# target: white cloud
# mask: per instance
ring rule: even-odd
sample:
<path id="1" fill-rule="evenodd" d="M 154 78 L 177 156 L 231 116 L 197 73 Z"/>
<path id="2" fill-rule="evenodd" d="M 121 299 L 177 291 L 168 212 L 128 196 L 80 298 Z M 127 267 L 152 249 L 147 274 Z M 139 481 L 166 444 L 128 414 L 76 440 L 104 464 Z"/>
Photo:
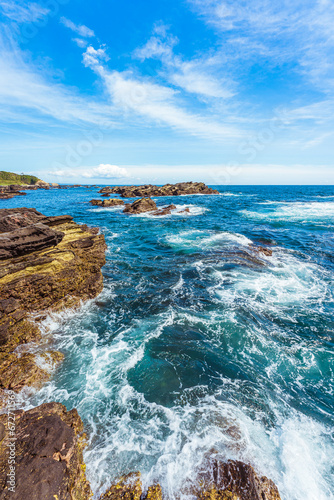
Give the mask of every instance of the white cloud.
<path id="1" fill-rule="evenodd" d="M 99 166 L 91 168 L 87 171 L 83 172 L 82 175 L 87 178 L 96 178 L 115 179 L 129 177 L 129 174 L 126 169 L 115 165 L 105 164 L 100 164 Z"/>
<path id="2" fill-rule="evenodd" d="M 46 16 L 50 12 L 49 9 L 38 4 L 33 2 L 31 3 L 26 3 L 21 1 L 7 0 L 0 0 L 0 8 L 4 15 L 10 19 L 19 23 L 25 23 L 34 22 L 39 20 Z"/>
<path id="3" fill-rule="evenodd" d="M 259 56 L 265 56 L 268 64 L 278 65 L 284 63 L 295 64 L 295 70 L 308 79 L 313 85 L 326 92 L 334 90 L 333 54 L 334 48 L 333 26 L 334 22 L 334 3 L 329 0 L 302 0 L 274 2 L 270 0 L 254 0 L 250 3 L 245 0 L 188 0 L 195 10 L 221 35 L 222 53 L 230 58 L 234 58 L 234 67 L 239 60 L 248 62 L 254 58 L 258 63 Z"/>
<path id="4" fill-rule="evenodd" d="M 66 178 L 79 178 L 83 177 L 88 179 L 117 179 L 126 178 L 130 176 L 126 168 L 120 167 L 115 165 L 105 164 L 101 164 L 94 167 L 85 167 L 74 169 L 57 169 L 49 173 L 49 175 Z"/>
<path id="5" fill-rule="evenodd" d="M 212 65 L 214 59 L 206 57 L 189 61 L 184 61 L 182 57 L 174 55 L 173 48 L 178 42 L 177 38 L 167 34 L 167 28 L 162 25 L 154 27 L 154 34 L 145 45 L 134 52 L 134 56 L 143 61 L 147 59 L 154 58 L 159 60 L 164 64 L 164 69 L 162 75 L 167 81 L 189 93 L 195 94 L 200 97 L 209 98 L 230 98 L 235 94 L 231 90 L 231 81 L 228 85 L 225 78 L 217 79 L 217 67 Z M 224 80 L 225 86 L 221 85 Z"/>
<path id="6" fill-rule="evenodd" d="M 0 121 L 6 120 L 31 123 L 47 118 L 52 118 L 62 122 L 71 123 L 111 124 L 112 109 L 109 105 L 97 103 L 87 98 L 81 97 L 76 88 L 71 88 L 47 79 L 39 69 L 39 71 L 25 61 L 22 52 L 12 43 L 5 43 L 4 39 L 0 39 L 0 104 L 3 111 L 0 116 Z"/>
<path id="7" fill-rule="evenodd" d="M 89 45 L 83 55 L 83 61 L 85 66 L 88 67 L 94 67 L 98 64 L 104 61 L 108 61 L 110 59 L 109 58 L 106 53 L 106 49 L 105 47 L 101 47 L 98 49 L 94 49 L 93 45 Z"/>
<path id="8" fill-rule="evenodd" d="M 71 40 L 73 41 L 81 48 L 85 48 L 88 44 L 89 43 L 85 40 L 79 38 L 75 38 Z"/>
<path id="9" fill-rule="evenodd" d="M 226 126 L 205 117 L 184 110 L 177 104 L 177 94 L 173 89 L 142 80 L 136 79 L 130 74 L 107 70 L 95 60 L 91 66 L 101 77 L 114 105 L 124 111 L 131 111 L 138 115 L 156 123 L 178 129 L 194 135 L 215 139 L 240 136 L 240 132 L 233 126 Z"/>
<path id="10" fill-rule="evenodd" d="M 60 17 L 60 22 L 66 27 L 70 29 L 76 33 L 80 36 L 86 38 L 94 37 L 95 35 L 93 30 L 84 25 L 77 25 L 70 20 L 64 17 Z"/>

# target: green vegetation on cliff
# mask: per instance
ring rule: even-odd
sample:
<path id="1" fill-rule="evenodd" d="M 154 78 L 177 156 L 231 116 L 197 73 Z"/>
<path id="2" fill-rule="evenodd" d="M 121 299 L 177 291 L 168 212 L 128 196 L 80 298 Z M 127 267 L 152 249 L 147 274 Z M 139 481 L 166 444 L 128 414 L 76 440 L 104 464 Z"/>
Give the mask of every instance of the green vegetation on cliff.
<path id="1" fill-rule="evenodd" d="M 14 184 L 19 185 L 23 185 L 25 184 L 32 185 L 36 184 L 39 180 L 39 178 L 35 176 L 31 175 L 27 175 L 23 174 L 21 175 L 9 172 L 4 171 L 0 171 L 0 185 L 10 185 Z"/>

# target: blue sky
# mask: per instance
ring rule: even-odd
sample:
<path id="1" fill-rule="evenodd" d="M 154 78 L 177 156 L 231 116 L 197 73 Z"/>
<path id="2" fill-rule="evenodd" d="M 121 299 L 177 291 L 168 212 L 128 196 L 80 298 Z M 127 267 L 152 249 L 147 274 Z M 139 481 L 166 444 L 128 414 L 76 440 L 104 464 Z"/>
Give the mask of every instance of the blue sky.
<path id="1" fill-rule="evenodd" d="M 35 174 L 50 182 L 118 183 L 169 182 L 187 180 L 203 180 L 210 184 L 334 184 L 333 152 L 334 122 L 334 4 L 332 0 L 277 0 L 145 0 L 47 0 L 32 2 L 13 0 L 0 0 L 0 169 Z"/>

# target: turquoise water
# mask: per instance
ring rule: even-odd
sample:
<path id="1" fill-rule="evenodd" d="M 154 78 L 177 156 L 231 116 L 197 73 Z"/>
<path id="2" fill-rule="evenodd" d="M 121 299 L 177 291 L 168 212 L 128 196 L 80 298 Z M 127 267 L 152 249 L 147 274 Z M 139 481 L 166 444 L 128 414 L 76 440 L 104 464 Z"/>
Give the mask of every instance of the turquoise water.
<path id="1" fill-rule="evenodd" d="M 26 197 L 2 202 L 5 207 L 32 206 L 48 215 L 71 213 L 76 221 L 100 227 L 108 243 L 107 263 L 103 270 L 105 286 L 103 293 L 80 310 L 49 318 L 45 323 L 53 332 L 56 347 L 65 353 L 65 361 L 42 391 L 24 395 L 26 407 L 48 401 L 60 401 L 69 408 L 76 407 L 84 421 L 89 437 L 89 445 L 85 452 L 88 476 L 96 496 L 107 488 L 112 480 L 129 471 L 141 471 L 145 485 L 160 481 L 168 498 L 175 498 L 181 492 L 184 499 L 199 470 L 210 467 L 212 458 L 236 458 L 253 464 L 257 471 L 273 479 L 279 487 L 283 500 L 326 500 L 334 498 L 333 466 L 334 462 L 333 334 L 334 328 L 333 288 L 334 264 L 334 187 L 218 187 L 221 195 L 155 199 L 160 206 L 176 202 L 179 212 L 188 205 L 191 214 L 175 214 L 161 218 L 148 215 L 126 216 L 117 208 L 92 208 L 87 201 L 97 196 L 97 189 L 74 188 L 70 190 L 30 192 Z M 273 257 L 267 257 L 250 249 L 251 242 L 272 247 Z"/>

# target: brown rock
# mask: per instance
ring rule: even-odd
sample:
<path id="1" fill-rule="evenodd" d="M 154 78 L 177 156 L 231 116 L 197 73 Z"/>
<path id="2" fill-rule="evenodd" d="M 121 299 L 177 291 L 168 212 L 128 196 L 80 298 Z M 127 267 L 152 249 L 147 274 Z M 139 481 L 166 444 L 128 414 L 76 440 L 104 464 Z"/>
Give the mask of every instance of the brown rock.
<path id="1" fill-rule="evenodd" d="M 252 245 L 250 245 L 250 248 L 257 253 L 261 253 L 267 256 L 272 256 L 273 254 L 273 250 L 267 247 Z"/>
<path id="2" fill-rule="evenodd" d="M 170 215 L 172 210 L 175 210 L 176 208 L 177 207 L 173 204 L 158 210 L 157 211 L 152 213 L 152 215 L 159 216 Z"/>
<path id="3" fill-rule="evenodd" d="M 93 496 L 85 475 L 85 466 L 82 453 L 85 446 L 85 436 L 83 432 L 83 424 L 76 410 L 67 411 L 65 407 L 58 403 L 47 403 L 26 412 L 22 411 L 15 411 L 15 452 L 16 456 L 15 473 L 15 492 L 9 491 L 8 476 L 9 472 L 7 439 L 2 439 L 0 443 L 0 500 L 54 500 L 88 500 Z M 0 416 L 1 434 L 9 437 L 7 426 L 8 416 L 5 414 Z"/>
<path id="4" fill-rule="evenodd" d="M 112 485 L 105 494 L 100 497 L 100 500 L 140 500 L 142 493 L 142 489 L 140 477 L 140 473 L 132 473 L 125 476 L 118 482 Z"/>
<path id="5" fill-rule="evenodd" d="M 103 283 L 101 269 L 105 262 L 105 251 L 106 247 L 103 235 L 97 234 L 94 228 L 86 228 L 74 223 L 70 216 L 52 217 L 48 218 L 33 209 L 22 208 L 15 211 L 0 210 L 0 229 L 12 228 L 11 232 L 1 233 L 2 257 L 0 267 L 0 388 L 18 390 L 25 385 L 40 385 L 50 374 L 40 369 L 33 353 L 26 353 L 19 357 L 15 348 L 21 344 L 40 341 L 40 333 L 38 325 L 30 320 L 30 313 L 60 310 L 68 306 L 72 307 L 87 299 L 95 297 L 102 291 Z M 58 353 L 48 354 L 51 364 L 57 364 L 63 356 Z M 47 226 L 57 226 L 57 231 Z"/>
<path id="6" fill-rule="evenodd" d="M 21 228 L 11 232 L 3 233 L 0 236 L 0 260 L 21 256 L 55 246 L 63 239 L 64 233 L 50 229 L 50 228 L 40 223 L 38 223 L 25 227 Z"/>
<path id="7" fill-rule="evenodd" d="M 118 194 L 126 198 L 136 197 L 169 196 L 175 196 L 185 194 L 220 194 L 217 190 L 210 188 L 203 183 L 193 182 L 186 182 L 182 183 L 178 183 L 174 185 L 170 184 L 167 184 L 163 186 L 145 185 L 139 186 L 117 186 L 113 188 L 109 187 L 105 187 L 100 190 L 99 193 L 110 194 Z"/>
<path id="8" fill-rule="evenodd" d="M 211 484 L 198 493 L 198 498 L 202 500 L 206 499 L 221 500 L 230 498 L 234 500 L 280 500 L 280 496 L 276 485 L 268 478 L 258 476 L 252 466 L 238 461 L 229 461 L 225 463 L 214 462 L 213 466 L 213 481 L 210 477 Z M 210 474 L 205 474 L 201 475 L 203 476 L 201 482 L 205 484 L 208 480 Z M 228 494 L 231 496 L 226 496 Z"/>
<path id="9" fill-rule="evenodd" d="M 99 200 L 95 200 L 95 199 L 90 201 L 90 204 L 96 206 L 100 206 L 107 207 L 111 206 L 124 205 L 124 201 L 121 200 L 116 198 L 112 198 L 114 199 Z"/>
<path id="10" fill-rule="evenodd" d="M 143 198 L 139 200 L 137 200 L 131 204 L 126 204 L 125 206 L 124 213 L 134 214 L 138 214 L 155 210 L 157 210 L 157 207 L 155 202 L 150 198 Z"/>

